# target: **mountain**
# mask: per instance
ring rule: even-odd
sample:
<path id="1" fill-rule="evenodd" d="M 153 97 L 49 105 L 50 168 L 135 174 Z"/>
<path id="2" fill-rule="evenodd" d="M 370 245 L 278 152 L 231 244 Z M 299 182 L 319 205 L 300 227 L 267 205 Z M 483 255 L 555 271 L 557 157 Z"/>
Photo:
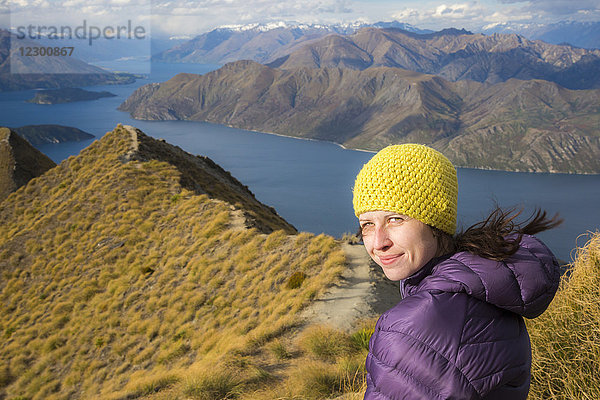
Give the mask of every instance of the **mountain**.
<path id="1" fill-rule="evenodd" d="M 53 161 L 36 149 L 28 142 L 13 131 L 4 127 L 0 127 L 0 202 L 5 199 L 8 195 L 27 183 L 32 179 L 41 175 L 56 165 Z"/>
<path id="2" fill-rule="evenodd" d="M 487 26 L 482 29 L 482 33 L 488 34 L 499 33 L 516 33 L 532 40 L 541 40 L 548 43 L 559 44 L 569 44 L 573 46 L 591 49 L 600 49 L 600 22 L 590 22 L 563 21 L 551 24 L 521 23 L 504 23 L 494 24 Z"/>
<path id="3" fill-rule="evenodd" d="M 58 125 L 45 124 L 47 125 L 29 125 L 20 127 L 10 128 L 33 145 L 39 145 L 49 143 L 60 143 L 72 141 L 80 141 L 94 138 L 94 136 L 77 128 Z"/>
<path id="4" fill-rule="evenodd" d="M 377 150 L 389 144 L 409 142 L 425 143 L 442 150 L 459 166 L 522 171 L 600 173 L 600 137 L 597 128 L 600 117 L 600 90 L 568 90 L 554 83 L 538 80 L 523 81 L 514 79 L 494 85 L 465 81 L 452 82 L 433 75 L 427 75 L 397 68 L 373 67 L 363 70 L 336 68 L 308 68 L 275 69 L 250 61 L 238 61 L 204 75 L 180 74 L 168 81 L 143 86 L 134 92 L 118 109 L 130 112 L 134 118 L 152 120 L 196 120 L 230 125 L 234 127 L 335 142 L 351 148 Z"/>
<path id="5" fill-rule="evenodd" d="M 471 33 L 463 30 L 449 29 L 430 34 L 417 34 L 397 29 L 364 28 L 352 35 L 331 35 L 309 43 L 268 65 L 285 69 L 300 67 L 342 67 L 362 70 L 370 67 L 381 66 L 403 68 L 423 73 L 438 75 L 450 81 L 467 80 L 490 83 L 500 83 L 512 78 L 524 80 L 539 79 L 555 82 L 570 89 L 581 89 L 600 88 L 600 50 L 588 50 L 565 45 L 553 45 L 539 41 L 531 41 L 515 34 L 496 34 L 489 36 Z"/>
<path id="6" fill-rule="evenodd" d="M 273 384 L 282 379 L 281 364 L 269 351 L 283 335 L 302 323 L 298 312 L 328 287 L 344 267 L 345 258 L 339 244 L 332 237 L 297 232 L 271 208 L 258 202 L 249 190 L 210 159 L 192 155 L 165 142 L 148 137 L 133 127 L 119 126 L 89 147 L 33 180 L 0 203 L 0 329 L 2 333 L 0 384 L 0 398 L 71 398 L 134 399 L 164 391 L 178 398 L 196 397 L 217 381 L 219 390 L 253 393 L 267 383 Z M 202 387 L 205 377 L 212 379 Z"/>
<path id="7" fill-rule="evenodd" d="M 115 97 L 116 95 L 107 91 L 98 92 L 85 90 L 80 88 L 63 88 L 59 89 L 54 89 L 37 91 L 34 97 L 27 102 L 39 104 L 57 104 L 81 101 L 88 101 L 95 100 L 106 97 Z"/>
<path id="8" fill-rule="evenodd" d="M 307 42 L 335 33 L 343 35 L 353 33 L 364 26 L 387 27 L 394 27 L 420 33 L 427 33 L 431 31 L 421 30 L 410 25 L 395 21 L 391 22 L 380 22 L 373 24 L 358 23 L 330 25 L 312 25 L 282 22 L 266 24 L 258 24 L 224 27 L 218 28 L 198 36 L 189 41 L 157 54 L 153 56 L 153 60 L 171 62 L 211 63 L 220 64 L 245 59 L 253 60 L 262 63 L 267 63 L 285 55 Z"/>
<path id="9" fill-rule="evenodd" d="M 0 29 L 0 91 L 21 90 L 39 88 L 56 88 L 131 83 L 135 81 L 135 75 L 123 73 L 112 73 L 84 62 L 73 57 L 20 57 L 18 49 L 12 49 L 13 57 L 10 57 L 11 43 L 11 32 Z M 19 64 L 12 67 L 23 73 L 11 73 L 11 62 Z M 23 44 L 29 43 L 23 40 L 19 42 Z M 35 47 L 36 43 L 30 42 L 31 46 Z"/>

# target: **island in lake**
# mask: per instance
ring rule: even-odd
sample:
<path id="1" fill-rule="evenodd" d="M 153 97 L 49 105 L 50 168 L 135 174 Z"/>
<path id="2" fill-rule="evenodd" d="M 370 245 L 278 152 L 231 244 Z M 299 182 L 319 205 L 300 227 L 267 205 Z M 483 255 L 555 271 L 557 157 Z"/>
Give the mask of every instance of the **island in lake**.
<path id="1" fill-rule="evenodd" d="M 30 143 L 35 146 L 50 143 L 61 143 L 74 141 L 77 142 L 85 140 L 93 139 L 95 136 L 77 128 L 73 127 L 48 124 L 43 125 L 29 125 L 10 129 L 27 140 Z"/>
<path id="2" fill-rule="evenodd" d="M 80 88 L 61 88 L 59 89 L 39 90 L 32 99 L 27 101 L 31 103 L 42 104 L 56 104 L 83 101 L 88 101 L 106 97 L 116 97 L 116 95 L 107 91 L 98 92 L 85 90 Z"/>

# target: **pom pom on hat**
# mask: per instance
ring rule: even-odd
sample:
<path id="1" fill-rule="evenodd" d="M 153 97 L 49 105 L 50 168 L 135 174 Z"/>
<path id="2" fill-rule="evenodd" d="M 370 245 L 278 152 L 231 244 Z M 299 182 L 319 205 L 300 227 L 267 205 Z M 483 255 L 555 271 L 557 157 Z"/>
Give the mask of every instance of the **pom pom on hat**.
<path id="1" fill-rule="evenodd" d="M 353 191 L 353 200 L 354 210 L 357 217 L 364 212 L 380 210 L 396 212 L 417 219 L 426 224 L 438 228 L 452 235 L 456 232 L 458 182 L 455 168 L 445 156 L 436 150 L 420 144 L 391 145 L 381 150 L 366 163 L 357 176 Z"/>

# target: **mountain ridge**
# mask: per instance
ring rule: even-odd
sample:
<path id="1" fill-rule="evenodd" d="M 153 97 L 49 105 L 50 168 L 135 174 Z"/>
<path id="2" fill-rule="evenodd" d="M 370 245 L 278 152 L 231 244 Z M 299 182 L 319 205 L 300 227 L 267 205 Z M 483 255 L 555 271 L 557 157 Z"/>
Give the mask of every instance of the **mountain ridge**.
<path id="1" fill-rule="evenodd" d="M 384 66 L 408 69 L 429 74 L 436 74 L 452 81 L 467 79 L 491 83 L 498 83 L 512 78 L 525 79 L 541 79 L 556 82 L 570 89 L 600 88 L 600 81 L 597 72 L 600 67 L 600 50 L 545 43 L 540 40 L 529 40 L 525 36 L 514 33 L 494 33 L 490 35 L 469 32 L 463 29 L 450 28 L 435 32 L 425 32 L 410 26 L 389 24 L 357 25 L 355 30 L 339 31 L 312 25 L 304 32 L 285 27 L 265 30 L 244 30 L 218 29 L 199 36 L 184 44 L 157 55 L 155 59 L 174 62 L 207 62 L 221 64 L 247 59 L 278 68 L 293 68 L 302 66 L 321 67 L 343 67 L 361 69 L 376 66 Z"/>
<path id="2" fill-rule="evenodd" d="M 246 220 L 245 225 L 249 227 L 254 227 L 263 233 L 270 233 L 280 228 L 290 235 L 298 232 L 294 227 L 278 215 L 274 208 L 265 205 L 259 202 L 251 191 L 228 172 L 206 156 L 192 156 L 177 146 L 171 145 L 163 141 L 150 138 L 137 128 L 127 125 L 121 127 L 131 134 L 132 148 L 124 155 L 119 156 L 122 162 L 128 162 L 132 160 L 146 162 L 155 159 L 163 161 L 167 160 L 179 170 L 181 187 L 199 194 L 206 194 L 212 198 L 218 198 L 242 209 Z"/>
<path id="3" fill-rule="evenodd" d="M 276 69 L 249 61 L 240 61 L 204 75 L 180 74 L 163 83 L 143 86 L 131 95 L 118 109 L 130 112 L 133 118 L 155 120 L 199 120 L 259 131 L 334 142 L 348 147 L 375 151 L 387 145 L 414 141 L 431 145 L 449 153 L 451 160 L 464 167 L 540 172 L 599 173 L 600 165 L 594 159 L 600 152 L 600 142 L 595 127 L 599 119 L 600 90 L 575 91 L 563 88 L 554 83 L 537 80 L 522 81 L 514 79 L 494 85 L 465 81 L 451 82 L 439 77 L 396 68 L 374 67 L 363 70 L 339 68 L 302 68 Z M 510 149 L 514 145 L 528 143 L 529 134 L 536 136 L 535 145 L 523 148 L 533 154 L 523 159 Z M 564 161 L 558 162 L 561 153 L 554 150 L 558 140 L 574 142 L 576 150 L 562 154 Z M 466 137 L 477 140 L 469 142 Z"/>
<path id="4" fill-rule="evenodd" d="M 571 89 L 600 88 L 600 78 L 597 73 L 600 66 L 600 50 L 589 50 L 563 45 L 553 45 L 538 41 L 532 41 L 516 34 L 494 34 L 489 36 L 453 29 L 425 35 L 416 34 L 396 29 L 364 28 L 351 35 L 332 35 L 309 43 L 273 62 L 272 66 L 285 69 L 303 66 L 318 68 L 326 66 L 364 69 L 375 66 L 397 67 L 440 76 L 451 81 L 464 80 L 492 83 L 503 82 L 511 78 L 524 79 L 541 79 L 554 82 Z M 329 43 L 336 41 L 334 47 Z"/>
<path id="5" fill-rule="evenodd" d="M 509 22 L 492 24 L 485 26 L 481 29 L 482 33 L 490 34 L 495 33 L 518 33 L 533 40 L 542 40 L 549 43 L 558 44 L 562 44 L 566 43 L 576 47 L 592 49 L 596 49 L 600 48 L 600 22 L 596 21 L 559 21 L 559 22 L 547 24 L 527 23 L 513 23 Z"/>
<path id="6" fill-rule="evenodd" d="M 49 143 L 61 143 L 71 141 L 80 141 L 94 138 L 95 136 L 77 128 L 67 126 L 48 124 L 43 124 L 39 125 L 29 125 L 9 128 L 25 139 L 34 146 Z"/>
<path id="7" fill-rule="evenodd" d="M 153 60 L 172 62 L 194 62 L 223 64 L 229 62 L 247 59 L 263 63 L 271 62 L 305 43 L 333 33 L 344 34 L 352 33 L 365 26 L 384 27 L 395 27 L 415 32 L 428 33 L 432 31 L 419 29 L 411 25 L 395 21 L 391 22 L 378 22 L 373 24 L 359 23 L 325 25 L 321 24 L 305 24 L 280 22 L 267 24 L 256 24 L 220 27 L 197 36 L 186 42 L 154 55 Z"/>
<path id="8" fill-rule="evenodd" d="M 330 236 L 299 233 L 267 206 L 259 205 L 244 186 L 207 158 L 190 155 L 175 146 L 150 137 L 135 128 L 120 125 L 80 152 L 26 184 L 0 203 L 0 325 L 3 335 L 0 357 L 7 362 L 0 371 L 0 398 L 140 398 L 179 383 L 182 397 L 188 389 L 187 380 L 198 380 L 205 371 L 221 380 L 234 369 L 237 387 L 252 393 L 265 382 L 272 384 L 282 378 L 279 363 L 268 357 L 270 347 L 284 334 L 304 323 L 299 312 L 334 281 L 344 267 L 345 258 L 339 244 Z M 257 379 L 256 369 L 268 369 L 270 374 Z"/>
<path id="9" fill-rule="evenodd" d="M 8 195 L 22 186 L 26 185 L 30 180 L 39 176 L 57 165 L 45 155 L 36 149 L 26 140 L 9 128 L 4 127 L 0 127 L 0 202 L 5 199 Z"/>
<path id="10" fill-rule="evenodd" d="M 17 54 L 18 49 L 13 49 L 11 58 L 11 38 L 15 34 L 0 28 L 0 92 L 5 91 L 41 88 L 57 88 L 113 84 L 123 84 L 135 82 L 136 76 L 128 73 L 113 73 L 91 65 L 77 59 L 69 57 L 22 57 Z M 11 70 L 11 62 L 16 62 L 23 67 L 23 73 L 12 73 L 20 69 Z M 36 47 L 37 45 L 31 41 L 23 40 L 21 44 Z"/>

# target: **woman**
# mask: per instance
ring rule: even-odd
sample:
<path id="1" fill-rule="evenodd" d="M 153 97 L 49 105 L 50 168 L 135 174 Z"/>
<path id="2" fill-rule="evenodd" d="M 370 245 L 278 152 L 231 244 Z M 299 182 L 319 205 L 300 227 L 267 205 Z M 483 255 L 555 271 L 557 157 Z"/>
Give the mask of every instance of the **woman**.
<path id="1" fill-rule="evenodd" d="M 545 212 L 538 212 L 525 227 L 513 222 L 518 213 L 506 213 L 498 209 L 484 221 L 455 236 L 458 186 L 455 169 L 447 158 L 437 151 L 423 145 L 408 144 L 386 147 L 364 165 L 355 182 L 353 204 L 366 250 L 390 280 L 400 281 L 402 300 L 379 318 L 371 341 L 367 362 L 367 390 L 364 399 L 527 399 L 530 381 L 531 347 L 523 317 L 534 318 L 546 309 L 557 290 L 560 277 L 559 266 L 551 251 L 541 242 L 531 235 L 558 225 L 558 218 L 547 219 Z"/>

